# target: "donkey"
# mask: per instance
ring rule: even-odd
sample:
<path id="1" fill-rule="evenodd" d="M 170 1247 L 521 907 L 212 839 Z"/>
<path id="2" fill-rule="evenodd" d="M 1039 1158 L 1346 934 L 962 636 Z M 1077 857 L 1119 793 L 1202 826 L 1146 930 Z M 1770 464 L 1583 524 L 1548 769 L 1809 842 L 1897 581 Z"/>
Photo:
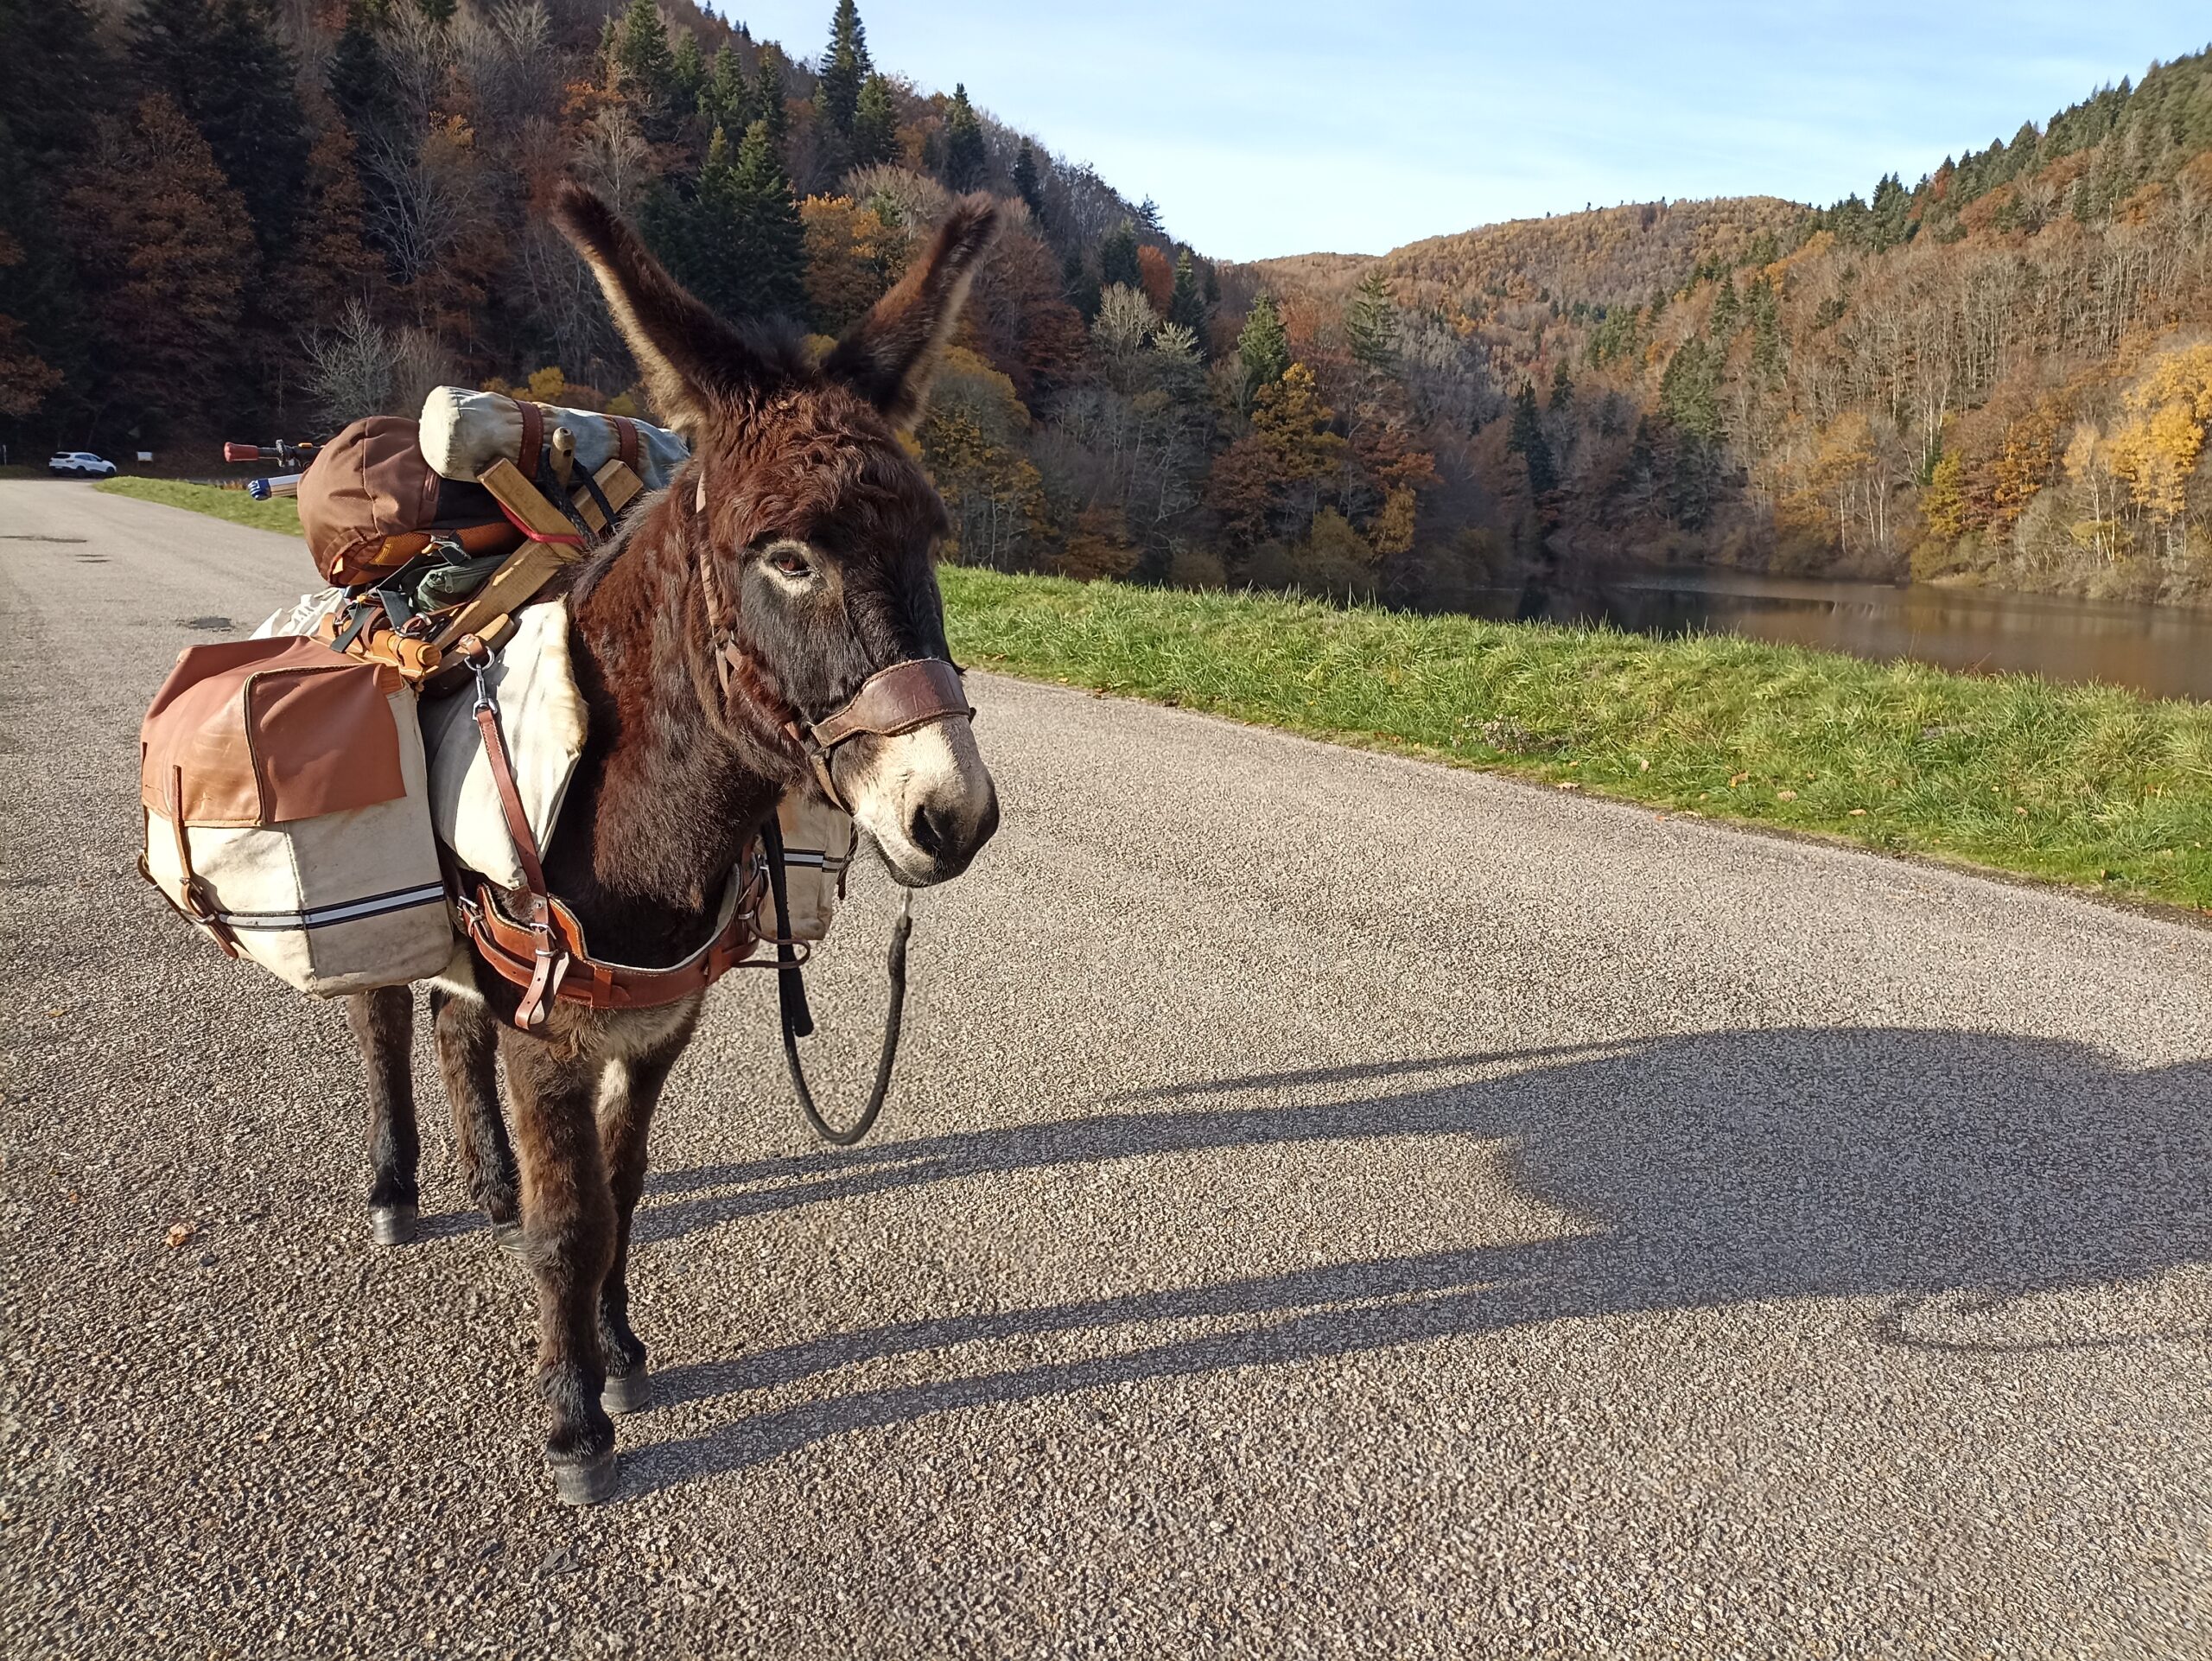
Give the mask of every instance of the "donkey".
<path id="1" fill-rule="evenodd" d="M 895 881 L 918 888 L 959 875 L 997 828 L 996 794 L 965 718 L 937 718 L 893 736 L 863 733 L 823 754 L 799 740 L 884 670 L 949 658 L 931 548 L 949 524 L 934 487 L 899 441 L 921 416 L 931 372 L 996 226 L 988 197 L 957 203 L 929 251 L 817 366 L 789 329 L 728 326 L 678 286 L 606 203 L 573 181 L 563 186 L 552 216 L 595 276 L 658 412 L 691 441 L 693 455 L 667 491 L 632 513 L 623 533 L 576 567 L 565 595 L 576 678 L 588 710 L 588 743 L 543 862 L 544 882 L 581 923 L 594 958 L 649 968 L 681 963 L 717 932 L 721 898 L 784 792 L 822 787 L 842 798 Z M 533 1274 L 539 1312 L 537 1387 L 550 1416 L 546 1453 L 561 1502 L 597 1504 L 614 1487 L 613 1415 L 646 1404 L 646 1350 L 629 1322 L 626 1261 L 655 1104 L 696 1024 L 702 997 L 620 1011 L 555 1001 L 534 1032 L 514 1021 L 523 993 L 467 945 L 429 990 L 435 1046 L 469 1193 Z M 413 1237 L 418 1149 L 411 1081 L 412 989 L 400 986 L 353 996 L 348 1015 L 369 1072 L 372 1231 L 383 1244 Z M 496 1100 L 495 1058 L 505 1060 L 507 1120 Z"/>

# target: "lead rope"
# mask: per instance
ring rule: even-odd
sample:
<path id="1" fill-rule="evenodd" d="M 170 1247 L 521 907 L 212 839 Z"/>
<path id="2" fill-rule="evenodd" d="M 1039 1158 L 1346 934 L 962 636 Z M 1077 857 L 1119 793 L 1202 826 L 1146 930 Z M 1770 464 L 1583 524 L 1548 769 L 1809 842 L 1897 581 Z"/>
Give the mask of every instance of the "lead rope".
<path id="1" fill-rule="evenodd" d="M 890 986 L 889 1002 L 872 1091 L 863 1110 L 849 1129 L 836 1129 L 821 1116 L 806 1081 L 798 1042 L 815 1031 L 804 986 L 803 971 L 789 934 L 784 843 L 776 815 L 772 811 L 761 830 L 779 926 L 776 943 L 780 1024 L 788 1075 L 804 1117 L 821 1137 L 834 1145 L 849 1147 L 861 1141 L 874 1124 L 887 1096 L 900 1036 L 906 980 L 907 948 L 912 926 L 911 890 L 902 889 L 901 908 L 892 933 L 886 967 Z"/>

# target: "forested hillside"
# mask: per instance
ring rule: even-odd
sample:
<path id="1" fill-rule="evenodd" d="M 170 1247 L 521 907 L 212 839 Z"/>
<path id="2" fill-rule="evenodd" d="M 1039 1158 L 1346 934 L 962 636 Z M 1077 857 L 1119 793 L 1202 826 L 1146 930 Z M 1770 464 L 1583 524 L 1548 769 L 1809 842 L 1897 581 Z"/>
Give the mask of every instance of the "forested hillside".
<path id="1" fill-rule="evenodd" d="M 1769 199 L 1640 205 L 1522 222 L 1413 244 L 1378 261 L 1283 260 L 1224 273 L 1229 293 L 1275 290 L 1297 353 L 1337 387 L 1358 354 L 1346 321 L 1363 303 L 1389 302 L 1408 356 L 1401 379 L 1427 372 L 1420 343 L 1433 321 L 1471 347 L 1495 387 L 1465 462 L 1490 500 L 1478 515 L 1526 562 L 1573 564 L 1619 557 L 1715 562 L 1803 573 L 1959 578 L 2047 591 L 2199 601 L 2212 599 L 2212 468 L 2203 442 L 2212 418 L 2212 61 L 2202 54 L 2163 66 L 1944 166 L 1913 187 L 1885 175 L 1871 194 L 1815 212 Z"/>
<path id="2" fill-rule="evenodd" d="M 427 386 L 453 379 L 628 409 L 642 399 L 589 279 L 543 220 L 555 181 L 574 172 L 632 213 L 671 266 L 726 314 L 783 313 L 815 334 L 835 334 L 893 282 L 954 194 L 984 189 L 1003 200 L 1009 228 L 989 259 L 918 443 L 954 513 L 957 558 L 981 564 L 1203 584 L 1249 582 L 1448 608 L 1483 588 L 1622 559 L 1721 563 L 1798 572 L 1930 576 L 2177 601 L 2212 600 L 2212 67 L 2180 59 L 1936 171 L 1821 210 L 1765 198 L 1627 206 L 1441 236 L 1375 259 L 1323 254 L 1219 269 L 1094 173 L 988 115 L 988 89 L 918 87 L 873 60 L 852 0 L 825 15 L 823 43 L 784 47 L 681 0 L 0 0 L 11 89 L 0 111 L 0 437 L 18 447 L 90 446 L 197 461 L 223 436 L 315 435 L 372 410 L 412 411 Z"/>

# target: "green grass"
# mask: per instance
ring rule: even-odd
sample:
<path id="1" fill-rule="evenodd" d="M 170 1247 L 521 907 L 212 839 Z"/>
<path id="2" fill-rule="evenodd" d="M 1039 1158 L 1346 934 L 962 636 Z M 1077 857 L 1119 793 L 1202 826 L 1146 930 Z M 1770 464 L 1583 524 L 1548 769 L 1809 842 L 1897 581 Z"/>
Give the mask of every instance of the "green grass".
<path id="1" fill-rule="evenodd" d="M 1719 819 L 1744 821 L 2076 885 L 2129 899 L 2212 910 L 2212 707 L 2018 676 L 1974 677 L 1717 635 L 1659 640 L 1612 631 L 1414 615 L 1285 599 L 1090 584 L 947 566 L 942 573 L 954 650 L 965 661 L 1005 672 L 1185 706 L 1308 734 Z M 295 505 L 178 482 L 128 477 L 94 487 L 297 535 Z"/>
<path id="2" fill-rule="evenodd" d="M 120 476 L 97 482 L 92 487 L 97 491 L 194 511 L 245 526 L 296 536 L 302 532 L 295 501 L 283 498 L 257 503 L 243 491 L 153 478 Z"/>
<path id="3" fill-rule="evenodd" d="M 1268 597 L 1160 590 L 948 569 L 942 572 L 955 653 L 980 666 L 1165 703 L 1681 811 L 1835 837 L 1878 850 L 1932 856 L 2196 909 L 2212 908 L 2212 708 L 2018 676 L 1974 677 L 1716 635 L 1659 640 L 1612 631 L 1414 615 Z"/>

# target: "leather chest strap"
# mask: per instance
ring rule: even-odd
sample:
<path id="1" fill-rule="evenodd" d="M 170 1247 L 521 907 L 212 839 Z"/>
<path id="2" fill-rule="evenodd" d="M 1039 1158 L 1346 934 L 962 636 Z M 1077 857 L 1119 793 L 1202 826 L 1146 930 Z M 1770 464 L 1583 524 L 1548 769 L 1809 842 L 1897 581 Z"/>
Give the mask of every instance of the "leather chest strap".
<path id="1" fill-rule="evenodd" d="M 533 1030 L 544 1022 L 550 1002 L 558 996 L 570 964 L 570 953 L 554 932 L 551 900 L 535 838 L 522 802 L 487 674 L 492 654 L 483 640 L 471 633 L 461 640 L 459 648 L 475 672 L 477 690 L 474 713 L 505 824 L 523 872 L 527 893 L 528 915 L 525 921 L 531 944 L 531 969 L 514 1020 L 523 1030 Z"/>
<path id="2" fill-rule="evenodd" d="M 659 1007 L 699 993 L 753 957 L 760 939 L 753 919 L 760 902 L 760 882 L 734 874 L 728 918 L 711 940 L 681 964 L 659 970 L 613 964 L 589 958 L 575 920 L 557 905 L 551 920 L 564 971 L 545 999 L 599 1009 L 621 1010 Z M 534 983 L 538 938 L 535 931 L 505 914 L 493 884 L 479 883 L 474 902 L 461 909 L 471 939 L 487 964 L 510 983 Z"/>

